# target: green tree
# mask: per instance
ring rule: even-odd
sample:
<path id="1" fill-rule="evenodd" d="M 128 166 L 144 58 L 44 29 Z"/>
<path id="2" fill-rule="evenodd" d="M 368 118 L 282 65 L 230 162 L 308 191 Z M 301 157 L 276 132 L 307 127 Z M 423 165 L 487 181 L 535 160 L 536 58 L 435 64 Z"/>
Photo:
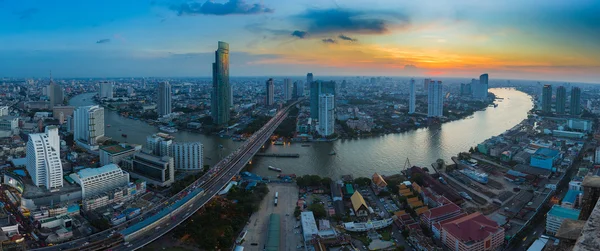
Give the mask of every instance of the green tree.
<path id="1" fill-rule="evenodd" d="M 326 217 L 326 211 L 323 205 L 319 203 L 312 203 L 308 208 L 309 211 L 312 211 L 316 219 L 317 218 L 322 218 Z"/>
<path id="2" fill-rule="evenodd" d="M 321 184 L 321 177 L 317 175 L 310 175 L 309 178 L 309 182 L 310 186 L 320 186 Z"/>
<path id="3" fill-rule="evenodd" d="M 300 207 L 297 206 L 294 211 L 294 217 L 298 218 L 301 214 L 301 210 Z"/>
<path id="4" fill-rule="evenodd" d="M 366 186 L 370 185 L 372 181 L 371 180 L 371 179 L 363 177 L 359 177 L 354 180 L 354 183 L 360 186 Z"/>
<path id="5" fill-rule="evenodd" d="M 331 182 L 332 184 L 332 179 L 328 177 L 325 177 L 321 179 L 321 184 L 324 186 L 330 186 Z"/>

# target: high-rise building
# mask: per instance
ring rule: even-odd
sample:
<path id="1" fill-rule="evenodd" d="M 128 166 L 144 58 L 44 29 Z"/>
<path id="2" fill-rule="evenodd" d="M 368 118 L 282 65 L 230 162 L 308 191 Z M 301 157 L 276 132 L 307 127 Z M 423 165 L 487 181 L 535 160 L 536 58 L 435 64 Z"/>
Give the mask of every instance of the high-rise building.
<path id="1" fill-rule="evenodd" d="M 307 76 L 307 84 L 309 85 L 314 81 L 313 78 L 313 73 L 308 73 Z"/>
<path id="2" fill-rule="evenodd" d="M 274 85 L 273 80 L 274 79 L 270 78 L 266 81 L 266 85 L 265 92 L 266 92 L 265 99 L 265 103 L 267 106 L 271 106 L 274 105 Z"/>
<path id="3" fill-rule="evenodd" d="M 463 96 L 472 96 L 472 84 L 470 83 L 461 83 L 460 90 L 460 95 Z"/>
<path id="4" fill-rule="evenodd" d="M 471 82 L 471 96 L 474 98 L 478 98 L 478 96 L 481 91 L 480 90 L 481 88 L 480 81 L 476 79 L 472 79 Z"/>
<path id="5" fill-rule="evenodd" d="M 104 108 L 97 105 L 92 106 L 87 106 L 79 107 L 75 110 L 74 115 L 74 140 L 80 145 L 86 148 L 93 150 L 97 150 L 98 146 L 97 141 L 99 138 L 104 136 L 105 129 L 104 122 Z"/>
<path id="6" fill-rule="evenodd" d="M 60 139 L 58 133 L 58 128 L 54 126 L 47 126 L 44 133 L 34 134 L 29 134 L 29 138 L 27 144 L 27 152 L 26 157 L 27 159 L 26 168 L 35 186 L 44 186 L 52 191 L 61 188 L 63 185 L 63 174 L 62 165 L 60 157 Z"/>
<path id="7" fill-rule="evenodd" d="M 129 170 L 130 176 L 134 178 L 138 178 L 146 180 L 148 184 L 153 184 L 159 186 L 169 186 L 173 183 L 175 178 L 174 173 L 174 161 L 172 157 L 166 156 L 160 157 L 148 154 L 142 152 L 138 152 L 132 156 L 132 158 L 123 161 L 124 166 Z"/>
<path id="8" fill-rule="evenodd" d="M 64 101 L 64 94 L 62 86 L 61 86 L 57 84 L 51 79 L 50 84 L 47 91 L 50 101 L 50 108 L 52 108 L 55 106 L 62 105 Z"/>
<path id="9" fill-rule="evenodd" d="M 84 199 L 118 188 L 127 186 L 129 182 L 129 173 L 123 170 L 115 164 L 110 164 L 97 168 L 86 168 L 81 170 L 74 174 L 69 175 L 73 180 L 81 186 L 82 192 L 82 198 Z"/>
<path id="10" fill-rule="evenodd" d="M 231 88 L 229 80 L 229 44 L 219 41 L 218 44 L 218 48 L 215 52 L 215 63 L 213 63 L 213 88 L 211 98 L 211 114 L 213 121 L 213 123 L 219 127 L 226 126 L 230 119 L 231 96 L 232 98 Z"/>
<path id="11" fill-rule="evenodd" d="M 110 164 L 115 164 L 119 165 L 122 160 L 132 155 L 139 150 L 131 146 L 125 144 L 116 145 L 106 146 L 100 149 L 100 164 L 103 166 Z"/>
<path id="12" fill-rule="evenodd" d="M 479 82 L 480 88 L 479 86 L 479 91 L 478 98 L 483 99 L 487 99 L 488 95 L 488 82 L 489 76 L 487 73 L 485 74 L 480 75 Z"/>
<path id="13" fill-rule="evenodd" d="M 424 85 L 423 85 L 425 93 L 426 92 L 428 92 L 429 88 L 429 84 L 431 81 L 431 79 L 424 79 Z"/>
<path id="14" fill-rule="evenodd" d="M 413 114 L 415 112 L 416 106 L 416 96 L 415 80 L 413 79 L 410 80 L 410 84 L 409 105 L 409 114 Z"/>
<path id="15" fill-rule="evenodd" d="M 283 92 L 284 100 L 287 101 L 292 99 L 292 96 L 294 88 L 292 83 L 291 79 L 287 78 L 284 79 L 283 88 Z"/>
<path id="16" fill-rule="evenodd" d="M 319 98 L 321 94 L 331 94 L 335 96 L 336 91 L 335 88 L 335 81 L 320 81 L 319 80 L 311 82 L 310 87 L 310 115 L 312 119 L 318 119 L 319 109 Z"/>
<path id="17" fill-rule="evenodd" d="M 552 109 L 552 86 L 550 85 L 545 85 L 543 86 L 542 99 L 542 111 L 545 113 L 551 113 Z"/>
<path id="18" fill-rule="evenodd" d="M 183 142 L 181 143 L 176 143 L 172 145 L 172 155 L 174 162 L 175 169 L 189 171 L 195 171 L 203 169 L 203 145 L 199 142 Z"/>
<path id="19" fill-rule="evenodd" d="M 335 115 L 334 95 L 330 94 L 321 94 L 319 97 L 318 130 L 316 131 L 322 136 L 329 136 L 334 133 Z"/>
<path id="20" fill-rule="evenodd" d="M 104 98 L 108 98 L 109 99 L 113 98 L 113 88 L 114 82 L 106 81 L 102 81 L 99 83 L 100 87 L 100 91 L 99 95 L 100 99 Z"/>
<path id="21" fill-rule="evenodd" d="M 557 88 L 556 95 L 556 113 L 559 114 L 565 114 L 566 98 L 566 89 L 564 86 L 560 86 Z"/>
<path id="22" fill-rule="evenodd" d="M 157 107 L 159 117 L 161 117 L 170 114 L 172 111 L 172 94 L 171 85 L 167 82 L 160 82 L 158 88 L 158 109 Z"/>
<path id="23" fill-rule="evenodd" d="M 578 87 L 572 87 L 571 91 L 570 110 L 570 114 L 573 115 L 580 115 L 581 113 L 581 89 Z"/>
<path id="24" fill-rule="evenodd" d="M 428 85 L 428 117 L 443 117 L 443 90 L 442 81 L 431 81 Z"/>
<path id="25" fill-rule="evenodd" d="M 147 137 L 146 146 L 146 150 L 147 150 L 154 155 L 159 156 L 171 156 L 172 151 L 172 147 L 173 141 L 170 139 L 165 138 L 158 135 L 159 134 L 155 134 Z"/>

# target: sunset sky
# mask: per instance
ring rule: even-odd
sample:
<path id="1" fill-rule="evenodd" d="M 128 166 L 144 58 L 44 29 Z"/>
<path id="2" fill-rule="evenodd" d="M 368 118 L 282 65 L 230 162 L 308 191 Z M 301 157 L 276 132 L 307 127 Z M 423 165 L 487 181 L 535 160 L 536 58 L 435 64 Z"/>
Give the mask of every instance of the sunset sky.
<path id="1" fill-rule="evenodd" d="M 600 83 L 600 1 L 595 0 L 526 0 L 481 1 L 471 0 L 442 1 L 438 0 L 409 1 L 401 0 L 225 0 L 203 1 L 155 0 L 0 0 L 0 77 L 45 77 L 51 69 L 56 77 L 210 76 L 218 40 L 231 44 L 231 76 L 260 76 L 303 75 L 311 71 L 317 76 L 365 75 L 475 77 L 486 71 L 492 78 L 553 80 Z"/>

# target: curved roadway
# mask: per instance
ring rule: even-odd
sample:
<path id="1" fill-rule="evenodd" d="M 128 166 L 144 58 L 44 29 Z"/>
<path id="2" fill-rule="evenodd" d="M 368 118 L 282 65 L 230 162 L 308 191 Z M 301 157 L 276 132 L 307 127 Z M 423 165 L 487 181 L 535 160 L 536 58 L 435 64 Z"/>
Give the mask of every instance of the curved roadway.
<path id="1" fill-rule="evenodd" d="M 155 206 L 141 215 L 110 229 L 82 238 L 50 247 L 39 248 L 34 250 L 102 250 L 106 249 L 119 250 L 136 250 L 159 238 L 183 222 L 210 200 L 237 174 L 243 169 L 253 156 L 262 146 L 286 117 L 290 108 L 303 100 L 303 98 L 282 109 L 258 131 L 253 134 L 240 148 L 215 165 L 211 170 L 179 193 Z M 150 229 L 142 230 L 135 232 L 136 238 L 129 240 L 131 228 L 139 228 L 140 222 L 158 213 L 162 210 L 175 203 L 191 192 L 197 192 L 203 188 L 204 192 L 199 193 L 182 206 L 169 209 L 172 213 L 162 218 L 160 223 Z M 140 231 L 144 232 L 139 239 Z M 165 221 L 165 217 L 171 218 Z"/>

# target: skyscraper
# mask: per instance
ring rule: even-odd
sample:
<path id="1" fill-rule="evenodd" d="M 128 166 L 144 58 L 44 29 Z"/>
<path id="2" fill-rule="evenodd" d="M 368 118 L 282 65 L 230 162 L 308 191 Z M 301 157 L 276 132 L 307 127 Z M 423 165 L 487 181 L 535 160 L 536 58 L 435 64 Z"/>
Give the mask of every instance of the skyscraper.
<path id="1" fill-rule="evenodd" d="M 266 89 L 265 87 L 266 94 L 265 96 L 266 100 L 265 102 L 267 106 L 271 106 L 274 105 L 274 85 L 273 80 L 274 79 L 270 78 L 266 81 Z"/>
<path id="2" fill-rule="evenodd" d="M 304 83 L 301 81 L 298 81 L 294 82 L 294 93 L 296 94 L 295 96 L 296 98 L 303 97 L 304 97 Z"/>
<path id="3" fill-rule="evenodd" d="M 148 151 L 154 155 L 159 156 L 171 156 L 173 141 L 154 134 L 154 135 L 147 136 L 146 146 L 145 147 Z"/>
<path id="4" fill-rule="evenodd" d="M 566 98 L 566 89 L 564 86 L 560 86 L 557 88 L 556 97 L 556 113 L 559 114 L 565 114 Z"/>
<path id="5" fill-rule="evenodd" d="M 571 91 L 570 110 L 570 114 L 573 115 L 580 115 L 581 113 L 581 89 L 578 87 L 572 87 Z"/>
<path id="6" fill-rule="evenodd" d="M 34 134 L 29 134 L 29 138 L 27 144 L 27 159 L 26 168 L 32 179 L 35 186 L 44 186 L 52 191 L 61 188 L 63 185 L 63 174 L 62 165 L 60 157 L 60 139 L 58 133 L 58 128 L 54 126 L 47 126 L 44 133 Z"/>
<path id="7" fill-rule="evenodd" d="M 424 91 L 427 92 L 428 92 L 429 88 L 429 84 L 431 81 L 431 79 L 424 79 L 423 85 L 424 87 Z"/>
<path id="8" fill-rule="evenodd" d="M 190 171 L 193 170 L 202 170 L 203 166 L 203 145 L 199 142 L 182 142 L 173 144 L 172 149 L 172 155 L 174 162 L 175 169 Z"/>
<path id="9" fill-rule="evenodd" d="M 487 99 L 488 93 L 488 82 L 489 76 L 487 73 L 485 74 L 480 75 L 479 82 L 480 86 L 479 91 L 480 92 L 478 96 L 479 96 L 480 99 Z"/>
<path id="10" fill-rule="evenodd" d="M 552 105 L 551 107 L 552 101 L 552 86 L 550 85 L 545 85 L 543 86 L 542 97 L 542 111 L 545 113 L 551 113 L 552 111 Z"/>
<path id="11" fill-rule="evenodd" d="M 104 98 L 108 98 L 109 99 L 113 98 L 113 82 L 106 81 L 103 81 L 99 82 L 100 87 L 100 91 L 99 95 L 100 99 Z"/>
<path id="12" fill-rule="evenodd" d="M 310 85 L 313 81 L 313 73 L 308 73 L 307 76 L 307 84 Z"/>
<path id="13" fill-rule="evenodd" d="M 64 94 L 62 86 L 61 86 L 57 84 L 51 79 L 50 78 L 50 83 L 47 89 L 47 93 L 49 97 L 50 101 L 50 107 L 52 108 L 57 105 L 62 105 L 64 101 Z"/>
<path id="14" fill-rule="evenodd" d="M 416 104 L 416 96 L 415 92 L 416 92 L 415 84 L 415 80 L 411 78 L 410 82 L 410 86 L 409 103 L 409 114 L 413 114 L 415 112 Z"/>
<path id="15" fill-rule="evenodd" d="M 471 96 L 476 99 L 480 97 L 478 96 L 481 91 L 480 90 L 481 87 L 479 83 L 480 83 L 480 81 L 476 79 L 472 79 L 471 82 Z"/>
<path id="16" fill-rule="evenodd" d="M 291 79 L 287 78 L 284 79 L 283 88 L 283 92 L 284 100 L 287 101 L 292 99 L 293 90 L 294 90 Z"/>
<path id="17" fill-rule="evenodd" d="M 320 135 L 326 137 L 332 135 L 334 132 L 335 114 L 334 95 L 328 93 L 326 94 L 321 94 L 319 97 L 319 101 L 318 126 L 317 130 Z"/>
<path id="18" fill-rule="evenodd" d="M 104 123 L 104 108 L 97 105 L 92 106 L 87 106 L 79 107 L 75 110 L 74 115 L 74 140 L 80 145 L 86 148 L 94 150 L 98 149 L 97 139 L 104 136 L 104 132 L 105 128 Z"/>
<path id="19" fill-rule="evenodd" d="M 431 81 L 428 85 L 428 117 L 443 117 L 443 90 L 442 81 Z"/>
<path id="20" fill-rule="evenodd" d="M 312 119 L 318 119 L 319 107 L 319 96 L 322 94 L 331 94 L 335 96 L 336 91 L 335 90 L 335 81 L 321 81 L 317 80 L 310 83 L 310 113 Z"/>
<path id="21" fill-rule="evenodd" d="M 171 85 L 167 81 L 159 83 L 158 92 L 158 113 L 159 117 L 161 117 L 170 114 L 172 111 L 172 94 Z"/>
<path id="22" fill-rule="evenodd" d="M 211 112 L 213 123 L 219 127 L 227 125 L 230 119 L 230 110 L 232 93 L 229 81 L 229 46 L 227 43 L 219 41 L 218 44 L 218 48 L 215 52 L 215 63 L 213 63 L 213 88 L 211 98 Z"/>
<path id="23" fill-rule="evenodd" d="M 463 96 L 471 96 L 472 94 L 472 87 L 471 83 L 466 83 L 468 84 L 461 83 L 460 91 L 460 95 Z"/>

